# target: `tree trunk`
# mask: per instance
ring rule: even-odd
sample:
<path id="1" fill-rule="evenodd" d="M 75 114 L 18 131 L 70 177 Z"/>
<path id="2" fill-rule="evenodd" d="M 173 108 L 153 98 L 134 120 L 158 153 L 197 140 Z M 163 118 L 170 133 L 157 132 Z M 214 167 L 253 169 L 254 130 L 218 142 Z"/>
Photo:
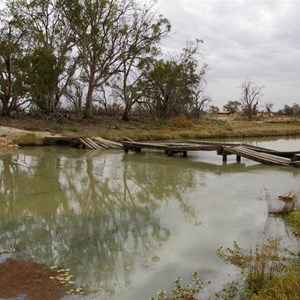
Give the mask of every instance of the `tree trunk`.
<path id="1" fill-rule="evenodd" d="M 123 113 L 122 119 L 123 121 L 127 121 L 128 123 L 129 119 L 129 114 L 131 110 L 131 106 L 127 104 L 125 107 L 125 109 Z"/>
<path id="2" fill-rule="evenodd" d="M 88 88 L 88 92 L 87 93 L 85 107 L 84 114 L 84 118 L 88 119 L 92 118 L 92 111 L 93 105 L 92 107 L 93 93 L 93 86 L 90 79 Z"/>
<path id="3" fill-rule="evenodd" d="M 4 96 L 1 100 L 2 106 L 1 115 L 4 116 L 8 116 L 10 115 L 10 111 L 8 106 L 8 102 L 5 98 L 7 97 Z"/>

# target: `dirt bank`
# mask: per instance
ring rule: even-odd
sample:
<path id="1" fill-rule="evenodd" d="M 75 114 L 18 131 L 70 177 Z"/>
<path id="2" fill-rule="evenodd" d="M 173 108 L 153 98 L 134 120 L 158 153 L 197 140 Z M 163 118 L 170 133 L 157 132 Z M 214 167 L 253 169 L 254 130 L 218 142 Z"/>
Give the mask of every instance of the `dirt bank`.
<path id="1" fill-rule="evenodd" d="M 14 144 L 14 140 L 23 135 L 32 133 L 34 132 L 27 130 L 10 127 L 4 126 L 0 126 L 0 148 L 11 148 L 16 147 L 18 146 Z M 33 133 L 35 134 L 38 137 L 43 138 L 47 136 L 49 136 L 58 135 L 47 131 L 37 131 Z"/>
<path id="2" fill-rule="evenodd" d="M 61 270 L 57 269 L 52 269 L 44 264 L 40 264 L 36 262 L 19 259 L 12 259 L 10 258 L 0 264 L 0 298 L 5 298 L 16 297 L 23 295 L 22 299 L 39 300 L 59 300 L 72 289 L 74 290 L 73 284 L 67 283 L 63 283 L 56 279 L 62 274 Z"/>

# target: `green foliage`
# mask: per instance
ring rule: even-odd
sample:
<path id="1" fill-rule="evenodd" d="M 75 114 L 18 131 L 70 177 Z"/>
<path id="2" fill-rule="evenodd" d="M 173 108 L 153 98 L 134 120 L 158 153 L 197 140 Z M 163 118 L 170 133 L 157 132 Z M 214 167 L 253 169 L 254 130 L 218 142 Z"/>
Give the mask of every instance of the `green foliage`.
<path id="1" fill-rule="evenodd" d="M 1 114 L 9 116 L 11 112 L 16 110 L 19 105 L 18 100 L 19 95 L 23 96 L 22 90 L 19 89 L 16 82 L 16 78 L 18 77 L 21 70 L 20 67 L 20 62 L 22 59 L 22 45 L 18 42 L 21 38 L 23 33 L 19 29 L 15 21 L 9 20 L 9 17 L 4 17 L 0 14 L 0 98 L 2 106 L 2 110 Z"/>
<path id="2" fill-rule="evenodd" d="M 57 115 L 63 97 L 72 102 L 80 112 L 82 103 L 85 103 L 84 115 L 91 118 L 95 102 L 107 108 L 108 91 L 115 100 L 124 104 L 123 120 L 128 121 L 132 108 L 138 105 L 149 112 L 154 119 L 171 117 L 187 112 L 197 117 L 203 111 L 204 104 L 211 100 L 203 95 L 204 82 L 203 77 L 207 69 L 205 63 L 200 69 L 196 53 L 202 40 L 188 42 L 177 57 L 166 59 L 156 59 L 161 52 L 159 43 L 170 31 L 171 26 L 169 21 L 161 15 L 156 15 L 154 1 L 137 1 L 127 0 L 123 1 L 63 0 L 13 0 L 6 3 L 7 14 L 0 22 L 0 76 L 2 112 L 7 115 L 13 110 L 28 108 L 46 114 L 53 113 Z"/>
<path id="3" fill-rule="evenodd" d="M 170 25 L 167 19 L 160 16 L 156 18 L 150 7 L 138 3 L 138 1 L 97 1 L 87 0 L 83 2 L 76 0 L 60 0 L 61 11 L 67 20 L 75 39 L 75 43 L 81 59 L 82 71 L 81 80 L 87 84 L 88 88 L 86 99 L 85 116 L 87 117 L 91 116 L 93 105 L 93 96 L 97 89 L 101 88 L 105 85 L 113 85 L 117 95 L 124 102 L 126 110 L 123 119 L 127 121 L 129 118 L 129 113 L 133 104 L 137 101 L 138 94 L 136 90 L 137 81 L 134 78 L 131 83 L 129 73 L 134 77 L 136 67 L 139 63 L 139 59 L 143 59 L 145 55 L 152 55 L 155 53 L 156 45 L 160 40 L 170 29 Z"/>
<path id="4" fill-rule="evenodd" d="M 241 103 L 237 101 L 228 101 L 223 107 L 223 109 L 228 111 L 229 113 L 234 114 L 232 113 L 237 113 L 239 111 L 241 104 Z"/>
<path id="5" fill-rule="evenodd" d="M 186 132 L 183 132 L 179 133 L 179 136 L 182 138 L 186 139 L 191 137 L 191 134 Z"/>
<path id="6" fill-rule="evenodd" d="M 164 119 L 172 117 L 195 110 L 201 110 L 203 106 L 202 104 L 208 101 L 210 99 L 202 97 L 203 87 L 202 85 L 204 76 L 207 69 L 207 65 L 203 65 L 201 69 L 198 68 L 198 61 L 196 57 L 199 45 L 202 41 L 197 40 L 193 42 L 188 42 L 186 47 L 181 52 L 178 57 L 168 59 L 152 60 L 147 61 L 147 66 L 143 70 L 145 79 L 141 86 L 143 93 L 143 98 L 146 104 L 145 107 L 152 115 L 155 119 L 160 118 Z"/>
<path id="7" fill-rule="evenodd" d="M 253 292 L 252 290 L 246 287 L 242 284 L 236 283 L 238 282 L 233 281 L 225 285 L 222 290 L 215 293 L 215 296 L 217 300 L 247 300 L 251 299 Z"/>
<path id="8" fill-rule="evenodd" d="M 10 51 L 10 56 L 5 58 L 9 60 L 8 65 L 10 74 L 7 78 L 11 80 L 10 84 L 2 85 L 7 93 L 6 98 L 13 103 L 15 107 L 10 106 L 6 109 L 14 109 L 27 107 L 32 105 L 43 113 L 53 112 L 57 107 L 61 97 L 75 72 L 74 65 L 72 61 L 76 62 L 75 55 L 69 56 L 71 39 L 70 40 L 69 30 L 57 8 L 58 2 L 50 0 L 32 0 L 28 1 L 18 0 L 8 1 L 6 7 L 8 15 L 2 22 L 10 35 L 10 45 L 15 46 Z M 1 43 L 4 36 L 1 34 L 0 43 Z"/>
<path id="9" fill-rule="evenodd" d="M 22 78 L 23 84 L 27 87 L 27 91 L 31 96 L 32 101 L 39 109 L 43 113 L 49 112 L 51 99 L 53 97 L 55 97 L 55 93 L 58 82 L 59 75 L 61 71 L 57 66 L 57 61 L 52 49 L 48 47 L 35 48 L 32 53 L 25 56 L 24 62 L 27 67 L 24 73 Z"/>
<path id="10" fill-rule="evenodd" d="M 212 105 L 209 107 L 209 111 L 208 112 L 213 115 L 218 114 L 219 110 L 220 111 L 219 107 Z"/>
<path id="11" fill-rule="evenodd" d="M 196 300 L 199 298 L 196 298 L 198 293 L 207 285 L 202 282 L 197 272 L 194 272 L 192 282 L 186 286 L 184 286 L 181 278 L 180 277 L 175 280 L 175 286 L 168 294 L 166 290 L 161 290 L 158 294 L 157 298 L 152 298 L 149 300 Z"/>
<path id="12" fill-rule="evenodd" d="M 67 131 L 73 132 L 77 132 L 80 130 L 76 127 L 71 127 L 67 129 L 69 130 Z"/>
<path id="13" fill-rule="evenodd" d="M 284 216 L 286 217 L 285 218 L 293 227 L 293 228 L 295 235 L 299 237 L 300 235 L 300 209 L 298 208 Z"/>

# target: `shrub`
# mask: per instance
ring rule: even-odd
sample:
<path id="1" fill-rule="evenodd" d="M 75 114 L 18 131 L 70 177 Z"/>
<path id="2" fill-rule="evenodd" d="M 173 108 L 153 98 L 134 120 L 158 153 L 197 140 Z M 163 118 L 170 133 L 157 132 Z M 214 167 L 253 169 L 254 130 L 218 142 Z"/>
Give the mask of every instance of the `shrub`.
<path id="1" fill-rule="evenodd" d="M 185 115 L 182 114 L 182 115 L 176 117 L 171 120 L 171 125 L 180 128 L 193 128 L 194 126 L 193 122 L 192 121 L 187 119 Z"/>
<path id="2" fill-rule="evenodd" d="M 179 136 L 182 138 L 187 139 L 185 138 L 189 138 L 192 136 L 190 134 L 186 132 L 181 132 L 183 133 L 179 133 Z"/>
<path id="3" fill-rule="evenodd" d="M 73 132 L 77 132 L 80 130 L 76 127 L 71 127 L 67 129 L 69 130 L 67 131 Z"/>

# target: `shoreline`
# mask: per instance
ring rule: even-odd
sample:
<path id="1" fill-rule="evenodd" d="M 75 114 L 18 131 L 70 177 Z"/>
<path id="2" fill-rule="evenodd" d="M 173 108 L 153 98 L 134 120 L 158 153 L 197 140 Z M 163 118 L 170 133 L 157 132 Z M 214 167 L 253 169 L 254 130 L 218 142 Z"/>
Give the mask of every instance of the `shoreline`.
<path id="1" fill-rule="evenodd" d="M 125 137 L 137 141 L 151 141 L 174 140 L 195 139 L 199 140 L 208 139 L 228 139 L 280 137 L 300 136 L 300 119 L 296 118 L 268 118 L 256 120 L 247 120 L 230 117 L 226 118 L 204 118 L 193 121 L 192 126 L 189 124 L 174 124 L 170 121 L 153 122 L 139 121 L 124 122 L 119 119 L 106 117 L 96 122 L 95 120 L 82 120 L 59 123 L 42 119 L 33 118 L 27 117 L 6 118 L 0 117 L 0 148 L 14 148 L 18 146 L 41 146 L 45 144 L 44 141 L 45 137 L 98 137 L 115 142 L 119 142 L 123 141 Z"/>

